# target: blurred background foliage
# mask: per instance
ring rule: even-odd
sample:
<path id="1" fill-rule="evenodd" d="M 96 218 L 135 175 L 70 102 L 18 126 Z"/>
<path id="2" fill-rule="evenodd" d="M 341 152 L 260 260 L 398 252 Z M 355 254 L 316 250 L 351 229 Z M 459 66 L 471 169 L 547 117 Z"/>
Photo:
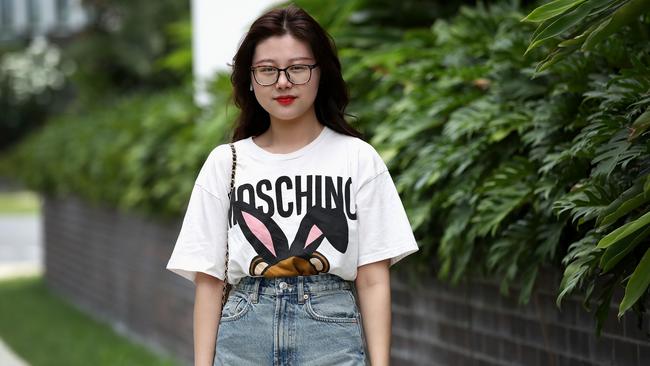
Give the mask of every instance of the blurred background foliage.
<path id="1" fill-rule="evenodd" d="M 88 11 L 91 20 L 89 26 L 74 38 L 66 41 L 65 54 L 73 60 L 77 68 L 72 78 L 78 92 L 77 96 L 82 99 L 100 97 L 107 93 L 139 92 L 154 92 L 160 89 L 177 85 L 191 74 L 191 63 L 180 64 L 185 68 L 176 68 L 162 67 L 170 64 L 160 61 L 179 48 L 189 49 L 190 45 L 182 42 L 190 40 L 188 32 L 189 26 L 184 27 L 177 25 L 181 22 L 189 23 L 189 2 L 170 0 L 152 1 L 140 0 L 83 0 L 84 6 Z"/>
<path id="2" fill-rule="evenodd" d="M 153 2 L 142 0 L 84 0 L 83 5 L 90 19 L 86 28 L 70 37 L 55 39 L 36 38 L 32 41 L 20 40 L 0 46 L 0 107 L 0 151 L 7 149 L 29 133 L 42 125 L 48 117 L 66 109 L 69 104 L 85 105 L 109 99 L 114 95 L 137 93 L 155 93 L 162 89 L 172 88 L 190 82 L 191 70 L 191 27 L 189 19 L 189 3 L 170 0 Z"/>
<path id="3" fill-rule="evenodd" d="M 584 0 L 469 2 L 354 0 L 316 1 L 293 1 L 316 17 L 334 37 L 353 99 L 348 111 L 357 117 L 350 122 L 362 130 L 388 163 L 421 247 L 421 255 L 410 258 L 408 269 L 415 277 L 430 273 L 453 283 L 477 276 L 499 278 L 504 295 L 516 288 L 520 303 L 528 302 L 541 266 L 556 266 L 564 271 L 556 303 L 573 292 L 583 297 L 586 310 L 594 309 L 599 333 L 615 290 L 624 291 L 618 316 L 631 309 L 641 317 L 647 310 L 650 279 L 650 138 L 650 56 L 648 0 Z M 86 1 L 95 13 L 93 26 L 62 47 L 62 66 L 69 60 L 77 67 L 66 78 L 74 91 L 66 108 L 47 119 L 47 127 L 30 135 L 0 160 L 0 174 L 17 177 L 32 188 L 50 194 L 78 194 L 92 201 L 163 218 L 179 217 L 184 210 L 195 175 L 212 147 L 227 141 L 236 112 L 230 101 L 229 74 L 218 74 L 212 88 L 214 103 L 203 110 L 193 106 L 191 95 L 191 31 L 187 10 L 176 2 L 112 1 Z M 139 23 L 142 13 L 150 14 L 151 20 Z"/>
<path id="4" fill-rule="evenodd" d="M 43 124 L 49 114 L 61 109 L 61 102 L 65 95 L 66 80 L 71 73 L 71 65 L 64 63 L 62 54 L 59 48 L 52 45 L 44 38 L 37 38 L 28 44 L 22 46 L 18 45 L 6 45 L 0 49 L 0 112 L 0 151 L 6 150 L 29 132 Z"/>

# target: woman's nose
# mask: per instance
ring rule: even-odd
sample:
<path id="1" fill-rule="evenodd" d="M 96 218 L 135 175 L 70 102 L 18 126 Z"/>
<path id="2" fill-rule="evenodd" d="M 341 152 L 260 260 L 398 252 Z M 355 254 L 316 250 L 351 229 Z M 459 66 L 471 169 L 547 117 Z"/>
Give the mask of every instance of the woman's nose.
<path id="1" fill-rule="evenodd" d="M 283 87 L 283 88 L 291 85 L 291 83 L 287 78 L 286 72 L 285 71 L 281 71 L 277 82 L 276 85 L 278 87 Z"/>

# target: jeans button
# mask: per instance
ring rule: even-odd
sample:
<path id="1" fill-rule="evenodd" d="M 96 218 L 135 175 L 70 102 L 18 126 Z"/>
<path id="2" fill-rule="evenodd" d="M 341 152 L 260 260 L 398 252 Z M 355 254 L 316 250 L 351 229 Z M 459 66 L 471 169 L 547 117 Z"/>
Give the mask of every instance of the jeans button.
<path id="1" fill-rule="evenodd" d="M 282 289 L 286 289 L 287 287 L 287 283 L 285 282 L 281 282 L 279 285 L 280 288 Z"/>

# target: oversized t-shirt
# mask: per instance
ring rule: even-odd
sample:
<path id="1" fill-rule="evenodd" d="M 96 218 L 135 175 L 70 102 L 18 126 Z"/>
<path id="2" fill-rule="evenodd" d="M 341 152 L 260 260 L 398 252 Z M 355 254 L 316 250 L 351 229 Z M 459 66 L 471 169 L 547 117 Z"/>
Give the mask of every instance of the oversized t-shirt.
<path id="1" fill-rule="evenodd" d="M 197 270 L 224 280 L 226 239 L 229 247 L 228 278 L 230 283 L 236 284 L 245 276 L 259 277 L 302 276 L 330 273 L 347 280 L 355 280 L 358 266 L 390 258 L 390 266 L 419 249 L 402 203 L 387 167 L 372 145 L 356 137 L 346 135 L 324 126 L 318 137 L 298 150 L 288 153 L 272 153 L 258 146 L 250 137 L 234 142 L 237 159 L 233 197 L 229 200 L 232 155 L 229 143 L 218 145 L 209 154 L 196 178 L 178 237 L 166 269 L 194 282 Z"/>

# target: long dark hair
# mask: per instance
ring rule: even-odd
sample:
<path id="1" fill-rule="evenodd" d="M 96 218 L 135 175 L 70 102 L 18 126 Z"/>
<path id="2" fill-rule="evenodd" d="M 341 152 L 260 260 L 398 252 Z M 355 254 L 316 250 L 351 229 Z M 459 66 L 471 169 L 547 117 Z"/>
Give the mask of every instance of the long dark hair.
<path id="1" fill-rule="evenodd" d="M 233 58 L 232 73 L 230 78 L 233 86 L 233 102 L 241 111 L 237 119 L 234 123 L 235 126 L 231 142 L 252 136 L 256 136 L 264 132 L 270 126 L 270 117 L 267 111 L 263 109 L 256 99 L 254 93 L 248 89 L 251 82 L 251 74 L 250 69 L 255 49 L 258 43 L 272 36 L 281 36 L 287 33 L 309 45 L 320 68 L 321 74 L 317 95 L 314 102 L 316 117 L 323 124 L 338 132 L 348 135 L 363 138 L 361 133 L 345 121 L 345 109 L 349 101 L 348 87 L 342 77 L 341 66 L 333 39 L 306 11 L 290 3 L 287 7 L 273 9 L 262 15 L 254 21 L 241 43 L 237 52 Z"/>

